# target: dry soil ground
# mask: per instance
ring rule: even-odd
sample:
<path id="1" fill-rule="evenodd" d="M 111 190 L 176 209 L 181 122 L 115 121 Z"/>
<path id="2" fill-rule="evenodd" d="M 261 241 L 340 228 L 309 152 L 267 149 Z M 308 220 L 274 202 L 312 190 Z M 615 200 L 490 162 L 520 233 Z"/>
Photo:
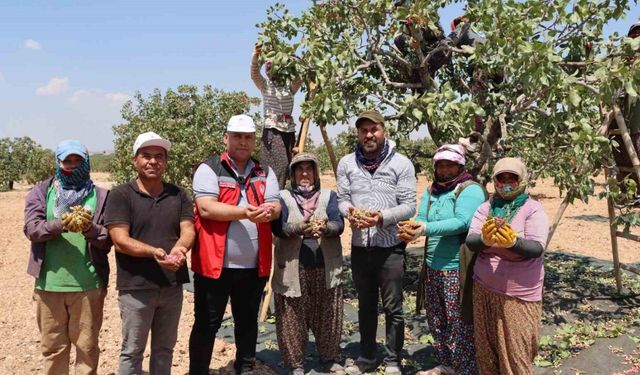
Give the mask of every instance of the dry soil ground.
<path id="1" fill-rule="evenodd" d="M 22 232 L 24 198 L 30 186 L 19 185 L 15 191 L 0 194 L 0 374 L 41 373 L 39 343 L 39 335 L 35 320 L 35 305 L 32 299 L 33 289 L 33 279 L 25 273 L 29 250 L 29 244 Z M 611 260 L 611 255 L 606 203 L 594 198 L 588 204 L 578 203 L 569 207 L 549 247 L 549 251 L 560 251 L 588 256 L 604 260 Z M 100 337 L 101 343 L 101 357 L 99 374 L 112 374 L 116 371 L 120 340 L 120 319 L 115 290 L 112 282 L 105 304 L 104 321 Z M 188 366 L 188 337 L 193 320 L 192 311 L 193 297 L 186 291 L 174 360 L 174 374 L 186 374 Z M 557 189 L 548 181 L 540 181 L 531 193 L 543 203 L 549 216 L 553 218 L 561 201 Z M 217 340 L 212 367 L 217 375 L 228 373 L 235 350 L 232 345 Z M 640 244 L 620 239 L 620 260 L 626 263 L 640 262 Z M 93 174 L 94 180 L 100 186 L 108 187 L 112 184 L 107 174 Z M 420 197 L 427 184 L 426 178 L 420 178 L 418 189 Z M 335 187 L 333 178 L 323 177 L 323 186 Z M 346 246 L 351 239 L 348 228 L 342 238 Z M 115 280 L 115 263 L 111 255 L 112 277 Z M 260 371 L 264 375 L 272 373 L 267 367 Z M 145 360 L 145 370 L 149 366 Z"/>

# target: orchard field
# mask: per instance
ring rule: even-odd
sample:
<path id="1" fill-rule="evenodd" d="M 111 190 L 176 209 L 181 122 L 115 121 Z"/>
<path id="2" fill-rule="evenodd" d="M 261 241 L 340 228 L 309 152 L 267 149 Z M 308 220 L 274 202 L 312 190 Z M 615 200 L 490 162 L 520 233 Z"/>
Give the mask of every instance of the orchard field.
<path id="1" fill-rule="evenodd" d="M 547 273 L 544 333 L 550 336 L 545 357 L 560 367 L 538 368 L 539 374 L 576 373 L 561 369 L 579 358 L 560 358 L 569 354 L 588 353 L 590 334 L 579 331 L 584 323 L 595 324 L 602 318 L 594 312 L 601 308 L 612 310 L 609 318 L 631 314 L 638 320 L 638 298 L 623 298 L 605 306 L 594 301 L 607 300 L 614 285 L 613 279 L 593 272 L 587 265 L 599 260 L 608 262 L 611 258 L 605 202 L 593 198 L 588 204 L 578 203 L 569 207 L 549 248 L 547 255 Z M 18 185 L 15 191 L 0 193 L 0 221 L 2 228 L 0 235 L 0 284 L 2 288 L 2 302 L 0 308 L 0 373 L 5 374 L 41 373 L 39 337 L 35 320 L 35 305 L 32 300 L 33 279 L 25 273 L 29 244 L 22 232 L 24 198 L 30 186 Z M 104 309 L 104 321 L 101 333 L 101 374 L 112 374 L 116 372 L 120 341 L 120 316 L 113 281 L 110 286 Z M 188 370 L 188 338 L 193 320 L 192 311 L 193 295 L 186 291 L 174 362 L 174 374 L 186 374 Z M 615 362 L 610 373 L 623 372 L 637 366 L 638 356 L 632 341 L 625 339 L 630 342 L 620 347 L 606 344 L 593 355 L 601 362 L 605 359 Z M 549 181 L 540 181 L 532 190 L 533 195 L 543 203 L 549 216 L 553 216 L 561 201 L 556 188 Z M 260 374 L 284 373 L 274 349 L 275 336 L 261 340 L 257 356 L 264 359 L 275 371 L 265 365 L 260 367 Z M 230 373 L 235 348 L 219 339 L 216 344 L 212 367 L 216 375 Z M 620 260 L 626 264 L 640 263 L 640 254 L 636 243 L 620 239 Z M 628 317 L 613 321 L 613 325 L 600 333 L 614 337 L 617 330 L 633 339 L 633 327 L 639 323 Z M 407 332 L 408 346 L 425 347 L 421 342 L 428 342 L 427 331 L 417 334 Z M 575 301 L 564 295 L 574 290 L 583 290 L 588 283 L 595 283 L 591 289 L 596 295 L 582 295 Z M 93 173 L 94 180 L 99 186 L 109 187 L 113 184 L 108 173 Z M 411 356 L 407 368 L 420 368 L 431 360 L 417 355 Z M 571 324 L 572 333 L 555 332 L 563 320 Z M 350 232 L 348 228 L 342 237 L 348 262 Z M 429 182 L 421 176 L 417 190 L 420 196 Z M 323 186 L 335 187 L 333 177 L 323 176 Z M 354 334 L 353 323 L 345 316 L 345 331 Z M 639 280 L 628 278 L 628 284 L 638 293 Z M 353 294 L 347 294 L 346 307 L 354 308 Z M 562 341 L 574 342 L 569 350 L 560 349 Z M 115 257 L 111 256 L 112 280 L 115 279 Z M 272 330 L 272 324 L 261 325 L 261 333 Z M 414 254 L 418 254 L 421 243 L 411 244 Z M 560 256 L 558 252 L 579 255 L 579 258 Z M 596 337 L 592 352 L 601 340 L 611 340 Z M 583 257 L 595 258 L 588 263 L 579 262 Z M 407 288 L 409 297 L 415 288 Z M 353 344 L 349 344 L 348 355 L 353 349 Z M 409 305 L 413 298 L 407 298 Z"/>

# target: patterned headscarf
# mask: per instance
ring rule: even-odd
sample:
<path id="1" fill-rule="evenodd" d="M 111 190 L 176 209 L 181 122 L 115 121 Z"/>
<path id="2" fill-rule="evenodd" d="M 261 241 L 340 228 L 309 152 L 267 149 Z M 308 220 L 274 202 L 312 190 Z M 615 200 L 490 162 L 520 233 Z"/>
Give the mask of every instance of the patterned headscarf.
<path id="1" fill-rule="evenodd" d="M 454 162 L 461 166 L 460 169 L 460 173 L 450 181 L 442 181 L 440 177 L 434 171 L 434 182 L 431 187 L 431 195 L 439 195 L 454 190 L 456 186 L 462 183 L 474 179 L 469 172 L 465 170 L 465 150 L 461 145 L 448 144 L 442 146 L 437 149 L 433 157 L 434 169 L 437 162 L 443 160 Z"/>
<path id="2" fill-rule="evenodd" d="M 69 172 L 63 170 L 60 165 L 60 162 L 56 163 L 56 179 L 58 183 L 56 194 L 54 217 L 58 218 L 64 213 L 68 211 L 70 207 L 81 204 L 83 199 L 92 191 L 94 185 L 90 177 L 90 162 L 88 157 L 83 159 L 83 163 Z"/>
<path id="3" fill-rule="evenodd" d="M 385 159 L 389 152 L 389 142 L 385 139 L 384 143 L 384 147 L 381 153 L 377 156 L 373 158 L 367 158 L 364 154 L 362 145 L 358 144 L 356 147 L 355 155 L 358 162 L 368 171 L 373 174 Z"/>
<path id="4" fill-rule="evenodd" d="M 496 190 L 496 194 L 491 201 L 490 212 L 491 216 L 504 217 L 509 223 L 518 211 L 526 202 L 529 196 L 526 192 L 528 177 L 527 168 L 520 158 L 503 158 L 498 161 L 494 167 L 493 174 L 494 185 Z M 496 177 L 502 173 L 511 173 L 518 176 L 518 183 L 514 185 L 504 184 L 498 181 Z"/>
<path id="5" fill-rule="evenodd" d="M 525 193 L 528 181 L 528 173 L 525 165 L 520 158 L 502 158 L 495 164 L 492 176 L 496 190 L 496 194 L 497 194 L 506 200 L 512 200 L 521 194 Z M 497 181 L 497 176 L 502 173 L 511 173 L 518 176 L 518 183 L 516 186 L 506 185 Z"/>

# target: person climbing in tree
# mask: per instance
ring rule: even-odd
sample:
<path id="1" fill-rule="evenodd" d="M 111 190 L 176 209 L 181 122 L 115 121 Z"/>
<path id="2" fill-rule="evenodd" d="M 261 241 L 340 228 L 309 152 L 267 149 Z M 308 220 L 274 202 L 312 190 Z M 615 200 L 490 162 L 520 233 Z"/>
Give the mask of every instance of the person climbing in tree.
<path id="1" fill-rule="evenodd" d="M 622 113 L 625 124 L 627 127 L 636 152 L 640 154 L 640 101 L 638 96 L 629 95 L 626 91 L 622 91 L 618 100 Z M 621 146 L 614 150 L 614 156 L 615 162 L 618 167 L 632 168 L 632 163 L 623 146 Z M 640 182 L 635 174 L 630 169 L 617 174 L 617 178 L 620 183 L 626 177 L 635 181 L 638 188 L 636 192 L 636 202 L 640 202 Z M 640 21 L 633 24 L 628 31 L 628 37 L 634 39 L 640 37 Z M 627 61 L 630 66 L 640 55 L 640 48 L 634 56 Z M 616 135 L 612 137 L 618 144 L 623 145 L 622 135 Z M 617 123 L 613 122 L 612 127 L 617 128 Z M 622 186 L 622 190 L 626 190 L 626 186 Z"/>
<path id="2" fill-rule="evenodd" d="M 303 81 L 297 80 L 291 83 L 282 82 L 277 78 L 277 73 L 273 71 L 271 61 L 266 61 L 265 66 L 266 78 L 261 73 L 260 59 L 262 48 L 261 44 L 255 44 L 251 64 L 251 78 L 263 96 L 263 104 L 264 126 L 261 139 L 261 163 L 270 166 L 274 171 L 277 177 L 280 190 L 284 189 L 295 142 L 295 124 L 292 115 L 295 94 L 300 88 Z"/>

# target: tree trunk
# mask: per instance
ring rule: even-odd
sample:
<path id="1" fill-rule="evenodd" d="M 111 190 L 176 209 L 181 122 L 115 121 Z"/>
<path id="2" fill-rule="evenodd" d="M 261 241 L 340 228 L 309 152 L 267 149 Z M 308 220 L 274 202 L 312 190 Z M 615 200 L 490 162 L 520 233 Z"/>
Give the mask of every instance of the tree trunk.
<path id="1" fill-rule="evenodd" d="M 334 175 L 337 179 L 337 161 L 333 147 L 333 146 L 327 133 L 325 126 L 325 124 L 319 124 L 320 129 L 327 151 L 332 167 L 333 173 L 334 171 Z"/>
<path id="2" fill-rule="evenodd" d="M 304 118 L 302 122 L 301 128 L 297 144 L 294 148 L 294 155 L 298 153 L 304 152 L 304 148 L 306 143 L 307 136 L 311 118 Z M 315 91 L 317 87 L 315 82 L 312 81 L 307 83 L 308 91 L 306 100 L 311 100 L 315 95 Z"/>

